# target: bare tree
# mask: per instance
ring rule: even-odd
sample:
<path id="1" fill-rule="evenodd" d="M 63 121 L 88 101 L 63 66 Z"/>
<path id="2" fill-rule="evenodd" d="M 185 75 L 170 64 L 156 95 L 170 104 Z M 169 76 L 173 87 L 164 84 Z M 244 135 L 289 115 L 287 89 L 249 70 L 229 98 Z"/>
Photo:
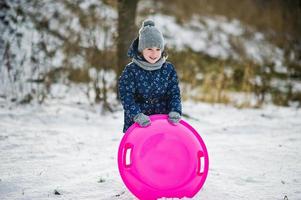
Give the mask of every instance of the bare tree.
<path id="1" fill-rule="evenodd" d="M 117 80 L 120 75 L 124 66 L 126 65 L 128 61 L 127 54 L 127 50 L 131 42 L 131 41 L 134 37 L 137 27 L 135 26 L 135 22 L 137 6 L 139 0 L 118 0 L 118 29 L 117 50 Z M 117 98 L 119 98 L 118 93 L 117 85 L 116 83 Z"/>

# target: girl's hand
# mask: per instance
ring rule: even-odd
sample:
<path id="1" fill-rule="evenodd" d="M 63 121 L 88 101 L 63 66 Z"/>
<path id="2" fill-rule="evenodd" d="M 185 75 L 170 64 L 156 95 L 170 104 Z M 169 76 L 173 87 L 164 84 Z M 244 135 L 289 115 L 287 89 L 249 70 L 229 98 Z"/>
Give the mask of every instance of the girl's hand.
<path id="1" fill-rule="evenodd" d="M 145 127 L 151 124 L 151 122 L 149 116 L 146 115 L 142 113 L 137 114 L 134 118 L 134 122 L 137 122 L 141 127 Z"/>
<path id="2" fill-rule="evenodd" d="M 174 124 L 175 124 L 179 122 L 181 118 L 181 116 L 178 112 L 172 111 L 168 114 L 168 121 Z"/>

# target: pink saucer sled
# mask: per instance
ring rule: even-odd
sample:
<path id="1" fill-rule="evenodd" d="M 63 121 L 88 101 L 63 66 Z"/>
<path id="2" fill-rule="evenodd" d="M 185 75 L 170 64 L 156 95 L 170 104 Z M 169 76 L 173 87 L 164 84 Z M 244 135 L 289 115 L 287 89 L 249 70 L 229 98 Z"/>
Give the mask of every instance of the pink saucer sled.
<path id="1" fill-rule="evenodd" d="M 192 198 L 202 187 L 206 179 L 208 172 L 208 167 L 209 163 L 207 149 L 200 135 L 185 121 L 181 120 L 178 124 L 174 125 L 168 122 L 168 115 L 158 114 L 150 116 L 151 121 L 151 125 L 145 128 L 140 127 L 137 123 L 133 124 L 126 132 L 121 141 L 118 152 L 118 163 L 119 171 L 123 181 L 127 187 L 135 196 L 141 200 L 155 200 L 162 197 L 171 198 L 180 198 L 187 197 Z"/>

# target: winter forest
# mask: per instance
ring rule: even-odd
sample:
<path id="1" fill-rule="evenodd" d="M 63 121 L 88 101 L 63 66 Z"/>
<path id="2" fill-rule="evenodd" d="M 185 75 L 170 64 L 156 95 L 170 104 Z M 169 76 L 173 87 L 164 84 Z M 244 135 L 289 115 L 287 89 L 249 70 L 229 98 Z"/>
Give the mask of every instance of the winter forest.
<path id="1" fill-rule="evenodd" d="M 207 146 L 210 161 L 208 177 L 203 187 L 193 199 L 219 200 L 224 199 L 301 200 L 301 0 L 230 0 L 226 1 L 212 0 L 63 0 L 0 0 L 0 200 L 63 199 L 134 200 L 135 196 L 127 189 L 119 175 L 117 165 L 118 144 L 123 136 L 122 130 L 124 115 L 118 92 L 118 79 L 130 59 L 127 55 L 128 48 L 137 34 L 143 20 L 151 18 L 162 32 L 166 43 L 165 47 L 168 59 L 175 66 L 179 80 L 183 112 L 181 117 L 190 123 L 200 134 Z"/>

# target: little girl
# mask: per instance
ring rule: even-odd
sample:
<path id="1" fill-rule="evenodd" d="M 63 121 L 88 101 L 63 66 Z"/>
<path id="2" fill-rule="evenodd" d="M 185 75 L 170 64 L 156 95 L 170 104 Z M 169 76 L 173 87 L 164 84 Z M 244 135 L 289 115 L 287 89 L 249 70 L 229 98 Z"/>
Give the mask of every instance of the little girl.
<path id="1" fill-rule="evenodd" d="M 178 123 L 181 118 L 182 111 L 180 91 L 179 88 L 177 75 L 174 66 L 170 63 L 166 61 L 164 50 L 164 39 L 162 33 L 155 27 L 155 23 L 151 20 L 145 20 L 142 25 L 139 31 L 139 35 L 132 43 L 127 54 L 133 61 L 127 65 L 119 78 L 118 86 L 120 98 L 124 109 L 124 122 L 123 133 L 136 121 L 141 127 L 145 127 L 151 124 L 149 115 L 156 114 L 168 114 L 168 120 L 172 123 Z"/>

